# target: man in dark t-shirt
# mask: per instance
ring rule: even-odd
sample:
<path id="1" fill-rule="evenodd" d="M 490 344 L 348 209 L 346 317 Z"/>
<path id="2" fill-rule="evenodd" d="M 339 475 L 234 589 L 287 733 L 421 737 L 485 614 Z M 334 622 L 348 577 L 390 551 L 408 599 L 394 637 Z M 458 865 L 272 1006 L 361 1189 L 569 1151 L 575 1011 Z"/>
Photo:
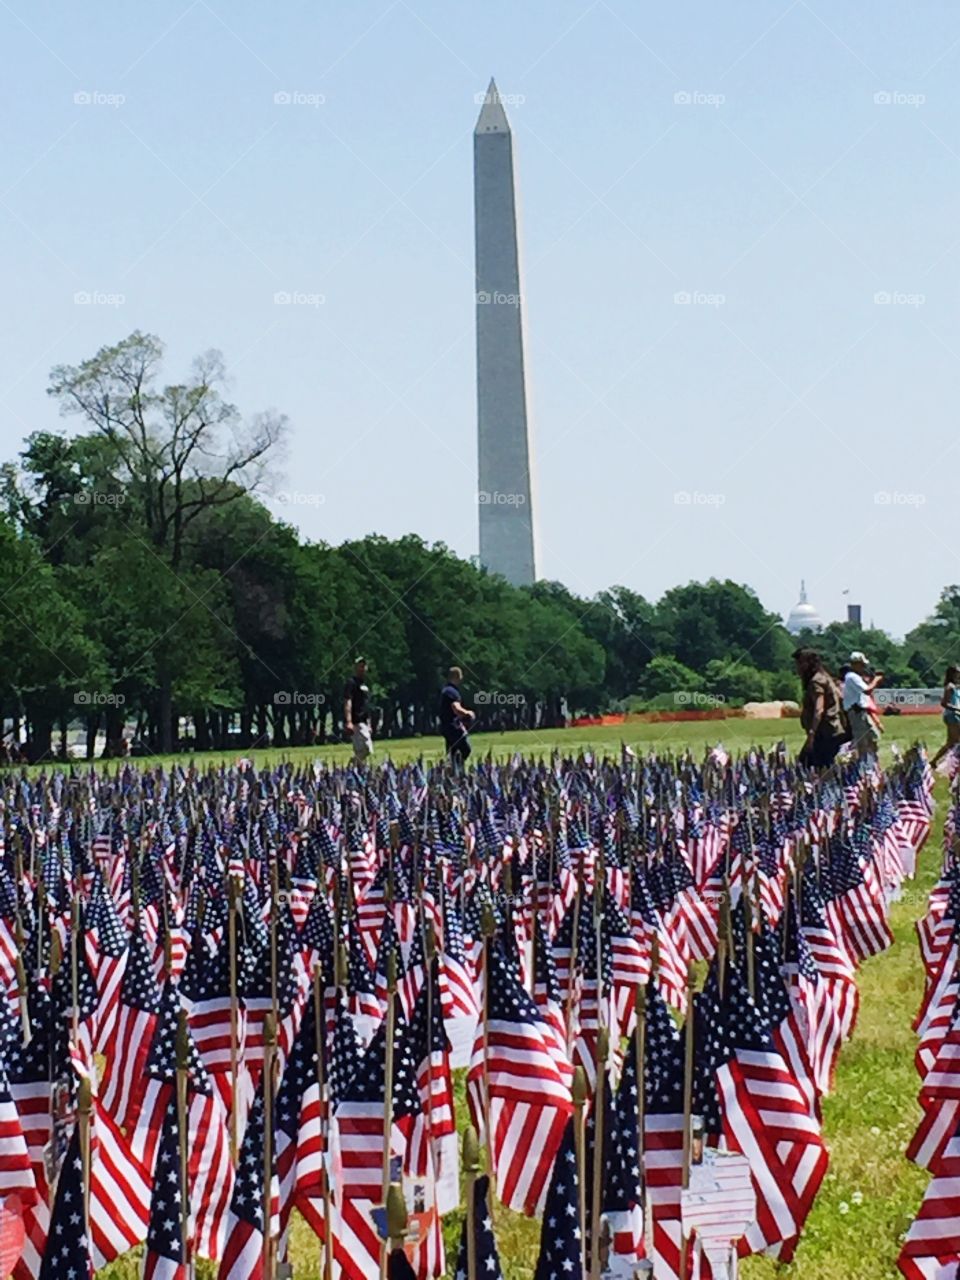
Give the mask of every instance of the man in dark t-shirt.
<path id="1" fill-rule="evenodd" d="M 373 746 L 369 720 L 369 688 L 366 681 L 366 673 L 367 665 L 364 657 L 358 656 L 355 661 L 354 673 L 346 683 L 344 691 L 344 733 L 352 742 L 356 759 L 362 763 L 372 754 Z"/>
<path id="2" fill-rule="evenodd" d="M 469 755 L 471 749 L 468 736 L 469 729 L 475 719 L 475 713 L 463 706 L 461 699 L 460 684 L 462 680 L 462 670 L 458 667 L 451 667 L 448 672 L 447 684 L 441 689 L 439 716 L 441 731 L 444 737 L 448 753 L 452 760 L 463 763 Z"/>

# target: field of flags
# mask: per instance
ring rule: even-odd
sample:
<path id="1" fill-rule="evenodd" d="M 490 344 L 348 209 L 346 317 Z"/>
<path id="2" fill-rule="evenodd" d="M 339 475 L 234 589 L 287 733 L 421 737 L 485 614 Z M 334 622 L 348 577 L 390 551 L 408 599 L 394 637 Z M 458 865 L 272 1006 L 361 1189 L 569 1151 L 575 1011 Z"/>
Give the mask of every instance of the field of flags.
<path id="1" fill-rule="evenodd" d="M 945 817 L 943 860 L 939 878 L 931 893 L 926 914 L 916 924 L 925 978 L 923 1000 L 913 1026 L 919 1035 L 915 1061 L 921 1081 L 919 1096 L 922 1116 L 906 1155 L 932 1175 L 919 1210 L 905 1240 L 899 1260 L 900 1269 L 909 1280 L 954 1280 L 960 1271 L 960 1000 L 960 824 L 960 773 L 954 777 L 950 807 Z"/>
<path id="2" fill-rule="evenodd" d="M 497 1250 L 501 1205 L 542 1222 L 536 1280 L 643 1274 L 671 1278 L 720 1276 L 705 1247 L 711 1228 L 686 1229 L 682 1198 L 705 1148 L 739 1153 L 750 1183 L 717 1182 L 720 1218 L 751 1206 L 736 1252 L 791 1259 L 828 1165 L 819 1108 L 858 1016 L 857 967 L 892 944 L 887 915 L 931 827 L 933 775 L 919 746 L 886 768 L 854 759 L 821 780 L 776 750 L 738 755 L 514 758 L 457 772 L 447 765 L 160 767 L 7 776 L 1 783 L 0 943 L 0 1253 L 14 1241 L 17 1279 L 77 1280 L 134 1249 L 149 1280 L 187 1280 L 197 1268 L 226 1280 L 286 1276 L 498 1279 L 507 1260 Z M 960 876 L 951 814 L 942 876 L 918 932 L 929 983 L 918 1023 L 924 1118 L 910 1154 L 934 1176 L 900 1263 L 907 1277 L 929 1277 L 960 1244 L 960 1050 L 958 940 Z M 291 1227 L 301 1217 L 317 1236 L 312 1258 L 290 1257 Z M 455 1212 L 464 1225 L 455 1252 L 445 1253 L 443 1217 Z"/>

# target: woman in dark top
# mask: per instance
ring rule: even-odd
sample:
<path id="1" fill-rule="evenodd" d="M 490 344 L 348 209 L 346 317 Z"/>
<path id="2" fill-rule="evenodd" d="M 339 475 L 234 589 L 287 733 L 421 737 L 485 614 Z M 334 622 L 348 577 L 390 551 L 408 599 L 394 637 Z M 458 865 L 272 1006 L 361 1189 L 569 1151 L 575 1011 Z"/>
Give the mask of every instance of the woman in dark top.
<path id="1" fill-rule="evenodd" d="M 803 698 L 801 710 L 801 723 L 806 732 L 805 742 L 799 756 L 800 763 L 816 769 L 824 769 L 832 765 L 841 745 L 848 740 L 849 735 L 843 711 L 841 694 L 834 680 L 816 651 L 802 647 L 794 652 L 794 663 L 803 685 Z"/>

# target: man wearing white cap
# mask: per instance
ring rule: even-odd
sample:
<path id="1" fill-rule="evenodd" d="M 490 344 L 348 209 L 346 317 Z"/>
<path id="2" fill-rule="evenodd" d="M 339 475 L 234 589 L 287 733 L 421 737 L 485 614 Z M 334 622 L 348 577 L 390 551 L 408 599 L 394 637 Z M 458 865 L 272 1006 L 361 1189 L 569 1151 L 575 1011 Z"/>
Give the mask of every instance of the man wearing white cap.
<path id="1" fill-rule="evenodd" d="M 875 752 L 879 744 L 872 697 L 873 690 L 883 681 L 883 673 L 879 672 L 869 675 L 869 664 L 864 652 L 854 650 L 849 659 L 850 669 L 844 678 L 843 693 L 843 707 L 849 721 L 853 747 L 861 754 Z"/>

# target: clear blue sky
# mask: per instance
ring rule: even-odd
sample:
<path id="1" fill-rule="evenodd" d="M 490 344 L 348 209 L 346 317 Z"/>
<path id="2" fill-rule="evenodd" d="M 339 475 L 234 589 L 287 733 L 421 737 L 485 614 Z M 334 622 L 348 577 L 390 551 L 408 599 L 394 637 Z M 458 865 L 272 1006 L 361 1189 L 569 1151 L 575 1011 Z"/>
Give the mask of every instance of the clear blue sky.
<path id="1" fill-rule="evenodd" d="M 59 424 L 44 387 L 52 363 L 79 360 L 138 327 L 165 339 L 171 379 L 209 346 L 223 350 L 242 409 L 279 408 L 291 417 L 290 449 L 276 490 L 323 494 L 320 505 L 274 506 L 315 540 L 414 530 L 470 556 L 477 551 L 471 162 L 476 99 L 493 73 L 510 105 L 519 175 L 541 573 L 585 594 L 619 581 L 653 599 L 672 584 L 716 575 L 749 582 L 771 610 L 788 611 L 802 575 L 825 617 L 840 615 L 847 586 L 876 623 L 900 634 L 932 608 L 942 584 L 959 581 L 957 416 L 960 375 L 960 13 L 955 4 L 864 0 L 662 5 L 518 0 L 250 4 L 244 0 L 74 4 L 0 0 L 5 73 L 0 85 L 2 271 L 6 321 L 0 352 L 0 457 L 11 458 L 26 432 Z M 281 292 L 323 295 L 323 305 L 275 305 Z M 122 305 L 74 303 L 81 292 L 124 296 Z"/>

